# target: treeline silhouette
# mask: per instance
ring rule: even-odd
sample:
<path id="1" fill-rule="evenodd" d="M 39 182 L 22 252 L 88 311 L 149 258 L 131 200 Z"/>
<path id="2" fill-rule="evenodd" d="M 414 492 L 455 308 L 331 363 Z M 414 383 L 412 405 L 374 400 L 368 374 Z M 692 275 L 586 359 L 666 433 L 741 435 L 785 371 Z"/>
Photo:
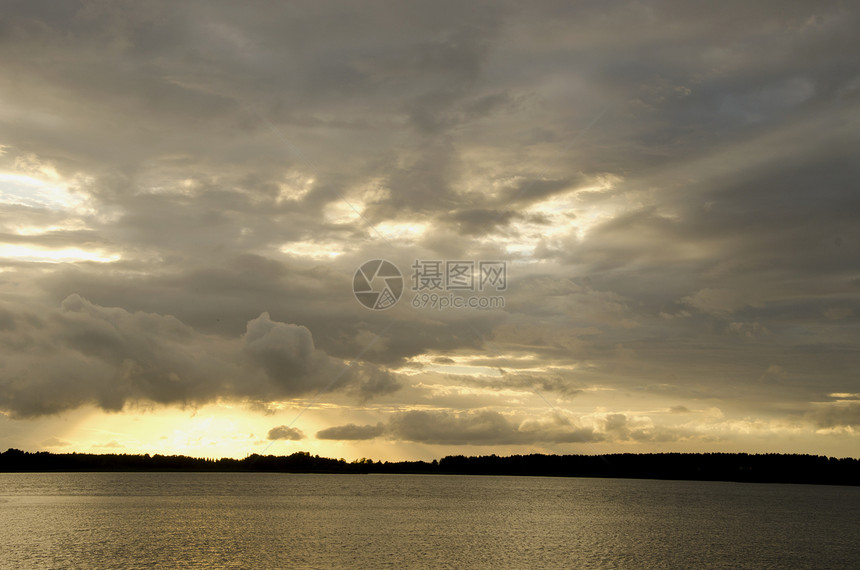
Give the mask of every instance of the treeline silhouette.
<path id="1" fill-rule="evenodd" d="M 0 454 L 0 472 L 157 471 L 265 472 L 316 473 L 445 474 L 589 477 L 625 478 L 853 485 L 860 485 L 860 460 L 852 458 L 830 458 L 822 456 L 787 454 L 707 453 L 701 454 L 681 453 L 584 455 L 550 455 L 536 454 L 507 456 L 449 456 L 431 462 L 419 461 L 382 462 L 365 459 L 350 462 L 299 452 L 286 456 L 252 454 L 242 459 L 225 458 L 215 459 L 196 458 L 178 455 L 150 455 L 25 452 L 14 448 Z"/>

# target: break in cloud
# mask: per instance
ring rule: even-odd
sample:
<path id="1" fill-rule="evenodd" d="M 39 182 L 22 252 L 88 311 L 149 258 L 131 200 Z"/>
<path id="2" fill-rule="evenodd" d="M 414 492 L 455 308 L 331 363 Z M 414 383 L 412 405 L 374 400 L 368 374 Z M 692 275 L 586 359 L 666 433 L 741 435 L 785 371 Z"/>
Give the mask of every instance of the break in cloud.
<path id="1" fill-rule="evenodd" d="M 93 2 L 14 2 L 0 13 L 0 406 L 11 417 L 44 418 L 88 405 L 118 413 L 138 405 L 193 406 L 219 402 L 250 402 L 270 410 L 318 397 L 312 416 L 324 440 L 532 445 L 571 450 L 580 442 L 682 441 L 691 432 L 737 449 L 764 442 L 767 449 L 844 450 L 856 447 L 856 402 L 833 394 L 856 394 L 858 305 L 860 89 L 858 10 L 849 3 L 724 2 L 710 7 L 671 1 L 580 3 L 367 3 Z M 354 268 L 375 257 L 389 259 L 406 272 L 414 259 L 506 259 L 510 277 L 504 310 L 435 312 L 410 308 L 407 299 L 385 313 L 365 310 L 350 290 Z M 550 405 L 571 418 L 605 418 L 596 423 L 530 426 Z"/>

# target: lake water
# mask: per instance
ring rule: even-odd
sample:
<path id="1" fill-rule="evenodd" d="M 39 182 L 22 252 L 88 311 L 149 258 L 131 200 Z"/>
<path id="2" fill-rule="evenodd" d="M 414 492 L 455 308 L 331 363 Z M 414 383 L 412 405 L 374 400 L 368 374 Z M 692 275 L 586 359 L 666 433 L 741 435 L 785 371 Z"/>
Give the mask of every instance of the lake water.
<path id="1" fill-rule="evenodd" d="M 0 474 L 0 563 L 5 567 L 307 567 L 486 567 L 509 568 L 561 567 L 650 568 L 856 568 L 860 563 L 860 488 L 841 487 L 611 479 L 402 475 L 347 475 L 240 473 L 52 473 L 48 474 Z"/>

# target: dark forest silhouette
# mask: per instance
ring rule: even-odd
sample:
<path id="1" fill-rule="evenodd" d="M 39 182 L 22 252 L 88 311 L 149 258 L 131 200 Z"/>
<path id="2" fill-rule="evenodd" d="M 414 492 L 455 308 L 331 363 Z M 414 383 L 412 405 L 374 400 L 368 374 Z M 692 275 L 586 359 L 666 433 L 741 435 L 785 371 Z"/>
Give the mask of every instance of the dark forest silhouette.
<path id="1" fill-rule="evenodd" d="M 243 459 L 223 458 L 217 460 L 176 455 L 149 455 L 28 452 L 10 449 L 0 455 L 0 472 L 140 471 L 262 472 L 318 473 L 445 474 L 644 478 L 655 479 L 860 485 L 860 459 L 846 458 L 841 459 L 810 455 L 723 453 L 694 454 L 690 453 L 581 455 L 515 455 L 507 457 L 491 456 L 448 456 L 433 462 L 417 461 L 385 462 L 363 459 L 351 462 L 298 452 L 288 456 L 251 455 Z"/>

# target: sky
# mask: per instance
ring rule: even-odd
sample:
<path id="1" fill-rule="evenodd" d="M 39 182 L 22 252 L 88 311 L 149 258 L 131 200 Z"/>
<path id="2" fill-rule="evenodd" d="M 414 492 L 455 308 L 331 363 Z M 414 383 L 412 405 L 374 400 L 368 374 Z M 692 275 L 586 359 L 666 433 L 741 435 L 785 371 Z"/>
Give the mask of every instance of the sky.
<path id="1" fill-rule="evenodd" d="M 860 35 L 857 3 L 612 1 L 604 2 L 54 2 L 5 0 L 0 22 L 0 449 L 238 457 L 306 451 L 328 457 L 423 460 L 458 454 L 665 452 L 776 452 L 858 457 L 860 446 Z M 364 306 L 361 287 L 399 297 L 393 306 Z M 401 277 L 375 275 L 376 268 L 394 266 Z"/>

